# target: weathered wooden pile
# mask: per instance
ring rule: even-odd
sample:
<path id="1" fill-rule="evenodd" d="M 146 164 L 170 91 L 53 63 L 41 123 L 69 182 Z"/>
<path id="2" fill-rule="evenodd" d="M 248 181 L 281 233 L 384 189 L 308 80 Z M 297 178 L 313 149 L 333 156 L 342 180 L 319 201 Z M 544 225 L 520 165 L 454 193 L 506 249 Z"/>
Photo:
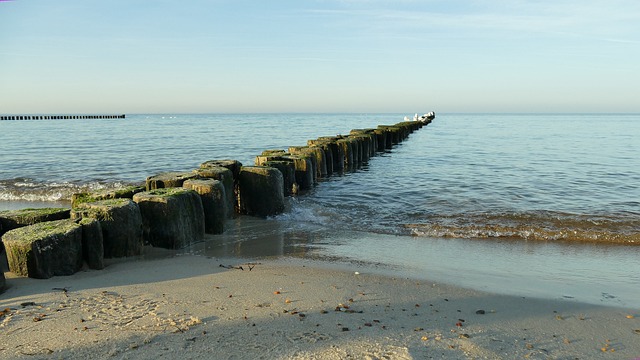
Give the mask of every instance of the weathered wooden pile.
<path id="1" fill-rule="evenodd" d="M 309 140 L 307 145 L 267 151 L 256 157 L 254 166 L 244 166 L 236 160 L 213 160 L 202 163 L 199 168 L 188 172 L 168 172 L 148 177 L 144 186 L 77 194 L 73 195 L 71 209 L 30 209 L 0 212 L 0 234 L 4 247 L 9 270 L 18 275 L 39 278 L 72 274 L 86 265 L 92 269 L 103 269 L 104 259 L 141 255 L 144 244 L 171 249 L 178 249 L 203 240 L 205 233 L 218 234 L 224 232 L 225 221 L 240 214 L 262 217 L 277 215 L 285 210 L 285 197 L 298 194 L 313 187 L 320 179 L 339 173 L 356 170 L 379 152 L 383 152 L 407 138 L 410 133 L 430 123 L 432 119 L 425 121 L 411 121 L 390 125 L 381 125 L 374 129 L 355 129 L 348 134 Z M 4 285 L 4 274 L 0 280 L 0 288 Z"/>

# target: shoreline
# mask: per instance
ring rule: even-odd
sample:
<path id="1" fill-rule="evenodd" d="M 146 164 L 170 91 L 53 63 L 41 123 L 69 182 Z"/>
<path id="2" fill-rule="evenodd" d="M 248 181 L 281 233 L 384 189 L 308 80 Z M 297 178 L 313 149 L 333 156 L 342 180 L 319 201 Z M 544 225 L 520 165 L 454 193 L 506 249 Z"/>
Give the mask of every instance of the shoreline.
<path id="1" fill-rule="evenodd" d="M 450 359 L 471 358 L 601 358 L 604 354 L 631 359 L 640 357 L 640 310 L 593 305 L 570 300 L 553 300 L 493 294 L 429 281 L 377 275 L 355 266 L 335 268 L 330 262 L 299 260 L 287 263 L 280 260 L 263 260 L 250 264 L 243 259 L 183 255 L 173 256 L 168 252 L 159 251 L 143 259 L 112 261 L 104 270 L 79 272 L 74 275 L 43 280 L 15 278 L 9 273 L 10 286 L 0 297 L 0 308 L 5 309 L 0 320 L 3 336 L 0 342 L 0 358 L 65 358 L 82 359 L 101 354 L 106 357 L 128 359 L 170 357 L 247 359 L 260 358 L 300 359 L 383 358 L 399 359 L 438 358 Z"/>

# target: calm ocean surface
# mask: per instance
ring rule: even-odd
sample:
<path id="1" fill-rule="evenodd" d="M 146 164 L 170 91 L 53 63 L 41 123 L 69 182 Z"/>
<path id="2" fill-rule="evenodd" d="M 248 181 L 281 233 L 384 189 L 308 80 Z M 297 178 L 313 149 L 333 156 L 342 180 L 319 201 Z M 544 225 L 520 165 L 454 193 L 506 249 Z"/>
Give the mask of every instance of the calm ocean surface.
<path id="1" fill-rule="evenodd" d="M 368 264 L 379 270 L 448 282 L 493 291 L 640 307 L 640 183 L 640 114 L 619 115 L 599 114 L 439 114 L 435 120 L 386 153 L 378 155 L 358 171 L 325 179 L 306 195 L 291 199 L 286 213 L 269 220 L 239 218 L 224 235 L 211 237 L 204 248 L 210 255 L 259 256 L 319 257 Z M 0 121 L 0 210 L 65 203 L 74 192 L 143 182 L 146 177 L 160 172 L 189 170 L 210 159 L 236 159 L 249 166 L 262 150 L 301 145 L 320 136 L 347 134 L 350 130 L 400 122 L 406 114 L 219 114 L 211 115 L 129 115 L 126 119 L 86 120 Z"/>

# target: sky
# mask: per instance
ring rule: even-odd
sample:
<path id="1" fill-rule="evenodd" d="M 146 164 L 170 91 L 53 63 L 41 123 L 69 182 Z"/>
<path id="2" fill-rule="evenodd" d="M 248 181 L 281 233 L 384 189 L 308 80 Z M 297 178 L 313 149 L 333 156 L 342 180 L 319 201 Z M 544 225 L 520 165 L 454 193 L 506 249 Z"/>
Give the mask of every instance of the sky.
<path id="1" fill-rule="evenodd" d="M 0 0 L 0 114 L 185 113 L 333 112 L 373 113 L 476 112 L 640 112 L 640 1 L 634 0 L 173 0 Z"/>

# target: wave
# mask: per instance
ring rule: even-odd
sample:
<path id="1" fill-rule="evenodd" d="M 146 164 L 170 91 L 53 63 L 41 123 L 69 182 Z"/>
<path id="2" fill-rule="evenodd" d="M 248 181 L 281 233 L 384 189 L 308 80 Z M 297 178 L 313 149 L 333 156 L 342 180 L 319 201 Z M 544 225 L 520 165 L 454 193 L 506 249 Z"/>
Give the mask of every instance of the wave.
<path id="1" fill-rule="evenodd" d="M 122 182 L 104 182 L 100 181 L 86 182 L 45 182 L 27 178 L 16 178 L 12 179 L 0 180 L 0 201 L 16 201 L 41 202 L 70 201 L 73 193 L 88 192 L 99 190 L 119 188 L 134 184 Z"/>
<path id="2" fill-rule="evenodd" d="M 574 214 L 546 211 L 520 213 L 498 213 L 458 214 L 430 216 L 427 221 L 420 223 L 404 224 L 405 228 L 410 230 L 411 235 L 421 237 L 434 237 L 479 239 L 495 238 L 518 239 L 542 241 L 558 241 L 640 245 L 640 214 L 632 213 L 623 213 L 612 215 L 592 215 Z"/>

